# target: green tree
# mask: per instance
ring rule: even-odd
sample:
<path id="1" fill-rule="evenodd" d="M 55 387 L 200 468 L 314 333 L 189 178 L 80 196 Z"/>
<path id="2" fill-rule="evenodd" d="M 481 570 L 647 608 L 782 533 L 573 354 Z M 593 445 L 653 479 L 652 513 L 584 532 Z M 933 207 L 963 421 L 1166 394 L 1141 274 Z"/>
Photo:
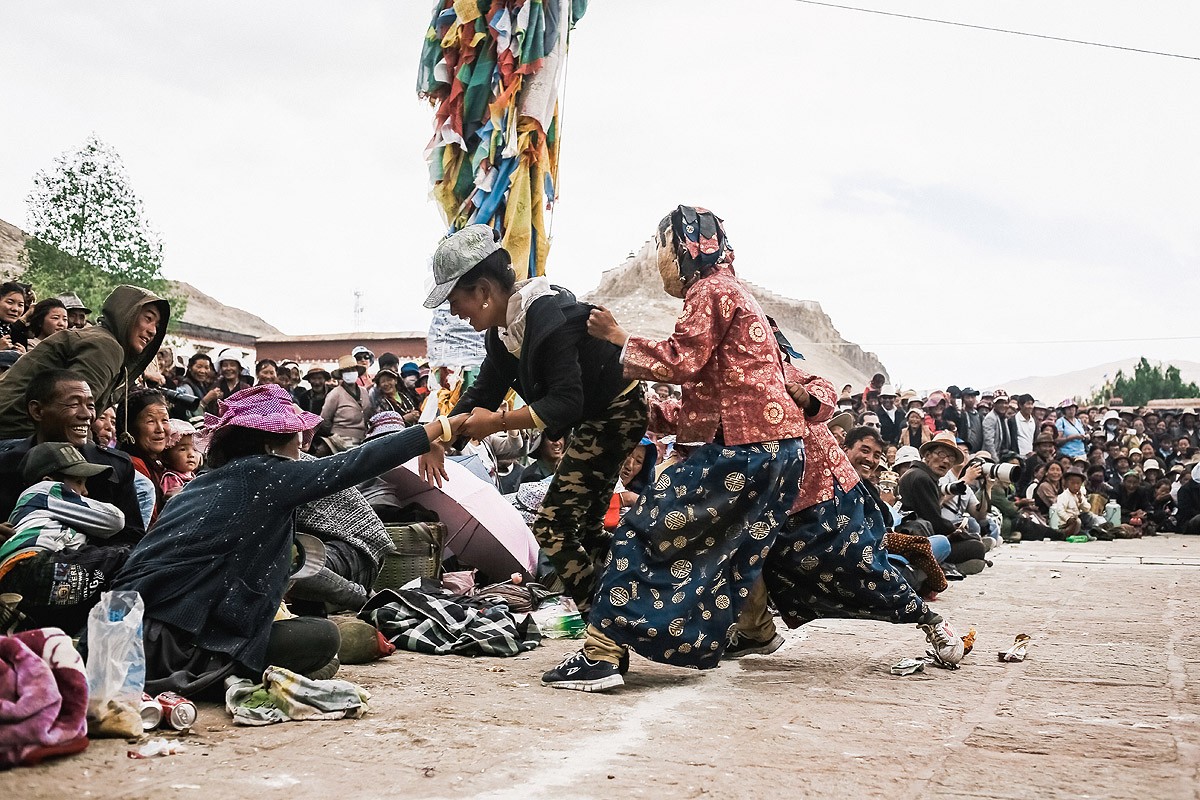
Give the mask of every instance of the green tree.
<path id="1" fill-rule="evenodd" d="M 182 314 L 181 299 L 172 295 L 171 283 L 162 276 L 162 246 L 159 237 L 144 218 L 142 203 L 133 190 L 119 153 L 92 134 L 79 148 L 57 156 L 52 169 L 40 171 L 34 176 L 34 188 L 27 198 L 28 216 L 23 279 L 33 284 L 39 298 L 70 291 L 77 293 L 88 306 L 98 310 L 109 293 L 120 283 L 141 286 L 171 300 L 175 320 Z"/>
<path id="2" fill-rule="evenodd" d="M 1183 382 L 1178 368 L 1172 365 L 1152 364 L 1143 356 L 1136 365 L 1132 376 L 1126 376 L 1123 369 L 1088 401 L 1093 404 L 1107 403 L 1110 398 L 1119 398 L 1124 405 L 1131 406 L 1144 405 L 1153 399 L 1192 398 L 1200 397 L 1200 387 L 1195 383 L 1187 383 Z"/>

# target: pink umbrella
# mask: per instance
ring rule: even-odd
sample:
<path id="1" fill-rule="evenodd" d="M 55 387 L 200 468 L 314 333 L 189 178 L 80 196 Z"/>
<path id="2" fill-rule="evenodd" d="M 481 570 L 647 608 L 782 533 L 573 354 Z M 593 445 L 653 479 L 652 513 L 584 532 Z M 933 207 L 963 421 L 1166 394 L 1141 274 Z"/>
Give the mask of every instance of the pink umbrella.
<path id="1" fill-rule="evenodd" d="M 538 544 L 518 511 L 502 497 L 494 485 L 484 481 L 456 462 L 447 459 L 445 466 L 450 479 L 439 489 L 419 478 L 415 459 L 381 476 L 395 489 L 402 502 L 413 502 L 436 514 L 448 530 L 445 549 L 452 553 L 465 565 L 476 568 L 494 581 L 504 580 L 514 573 L 519 573 L 532 580 L 539 552 Z"/>

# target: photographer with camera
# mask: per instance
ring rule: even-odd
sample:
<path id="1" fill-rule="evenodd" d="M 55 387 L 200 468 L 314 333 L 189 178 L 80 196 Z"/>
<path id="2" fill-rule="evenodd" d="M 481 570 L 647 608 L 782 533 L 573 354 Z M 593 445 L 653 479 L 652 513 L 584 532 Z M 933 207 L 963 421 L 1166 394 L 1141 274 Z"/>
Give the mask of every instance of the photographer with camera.
<path id="1" fill-rule="evenodd" d="M 969 536 L 979 538 L 986 550 L 990 550 L 1000 541 L 1000 525 L 996 523 L 994 529 L 989 517 L 989 496 L 983 481 L 985 469 L 996 466 L 991 463 L 991 455 L 986 451 L 981 451 L 969 457 L 959 470 L 952 467 L 939 483 L 943 494 L 941 515 L 957 526 L 964 527 Z M 984 565 L 968 564 L 964 572 L 971 574 Z"/>
<path id="2" fill-rule="evenodd" d="M 1019 457 L 1014 453 L 1002 454 L 1002 463 L 998 468 L 1011 467 L 1015 469 L 998 473 L 997 479 L 990 481 L 989 499 L 992 507 L 998 511 L 1001 517 L 1000 536 L 1005 543 L 1017 543 L 1024 539 L 1039 540 L 1048 538 L 1058 540 L 1064 538 L 1062 533 L 1044 524 L 1038 517 L 1036 500 L 1018 495 L 1017 487 L 1022 481 L 1023 468 Z"/>
<path id="3" fill-rule="evenodd" d="M 951 542 L 951 552 L 946 562 L 956 565 L 963 572 L 978 572 L 984 568 L 987 549 L 978 534 L 973 536 L 967 532 L 967 522 L 956 524 L 942 514 L 943 493 L 938 484 L 954 467 L 962 465 L 966 461 L 952 434 L 942 432 L 920 446 L 922 461 L 913 465 L 900 479 L 898 486 L 906 519 L 899 529 L 905 532 L 924 535 L 935 534 L 946 536 Z M 964 472 L 963 478 L 977 479 L 983 470 L 977 466 Z"/>

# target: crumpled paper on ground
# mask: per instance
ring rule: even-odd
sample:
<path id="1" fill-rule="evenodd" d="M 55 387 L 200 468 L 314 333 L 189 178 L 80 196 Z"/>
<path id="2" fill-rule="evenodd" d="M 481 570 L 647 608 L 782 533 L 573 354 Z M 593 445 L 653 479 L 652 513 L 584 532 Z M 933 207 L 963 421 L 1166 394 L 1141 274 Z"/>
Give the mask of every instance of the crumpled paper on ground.
<path id="1" fill-rule="evenodd" d="M 263 673 L 263 684 L 253 684 L 247 679 L 236 681 L 228 685 L 225 704 L 236 725 L 261 726 L 296 720 L 331 720 L 363 717 L 368 710 L 369 692 L 358 685 L 342 680 L 313 680 L 283 668 L 270 667 Z"/>

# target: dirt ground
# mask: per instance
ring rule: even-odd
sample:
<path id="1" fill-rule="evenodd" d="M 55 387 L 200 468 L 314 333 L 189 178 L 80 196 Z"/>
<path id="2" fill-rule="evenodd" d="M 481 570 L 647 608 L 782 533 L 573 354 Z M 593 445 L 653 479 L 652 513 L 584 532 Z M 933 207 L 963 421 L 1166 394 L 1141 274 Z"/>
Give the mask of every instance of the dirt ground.
<path id="1" fill-rule="evenodd" d="M 724 797 L 1046 798 L 1050 797 L 1197 798 L 1200 782 L 1200 537 L 1162 536 L 1148 540 L 1074 545 L 1036 542 L 1001 548 L 992 569 L 952 586 L 935 607 L 962 630 L 977 629 L 977 645 L 958 672 L 935 669 L 905 678 L 889 674 L 892 663 L 924 653 L 924 640 L 914 628 L 852 621 L 823 621 L 786 634 L 788 645 L 769 657 L 750 657 L 704 674 L 664 667 L 636 658 L 624 690 L 594 695 L 545 689 L 537 679 L 578 642 L 554 640 L 519 658 L 472 659 L 399 653 L 372 665 L 344 668 L 340 676 L 364 685 L 373 695 L 370 715 L 356 721 L 289 723 L 267 728 L 235 728 L 217 705 L 205 705 L 184 754 L 131 761 L 125 740 L 97 740 L 85 753 L 59 762 L 0 774 L 0 798 L 262 798 L 673 798 Z M 1027 662 L 1003 665 L 996 657 L 1021 632 L 1034 640 Z"/>

